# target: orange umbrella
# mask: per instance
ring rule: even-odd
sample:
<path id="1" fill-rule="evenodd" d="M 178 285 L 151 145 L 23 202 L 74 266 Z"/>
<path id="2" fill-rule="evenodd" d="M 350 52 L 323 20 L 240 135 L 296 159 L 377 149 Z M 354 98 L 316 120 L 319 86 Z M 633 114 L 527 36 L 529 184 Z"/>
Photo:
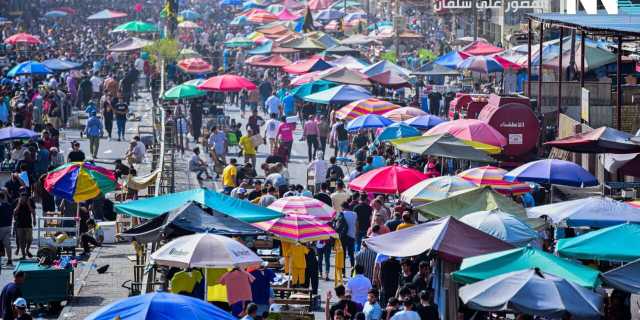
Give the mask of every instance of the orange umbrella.
<path id="1" fill-rule="evenodd" d="M 186 59 L 178 61 L 178 67 L 185 72 L 195 74 L 204 73 L 212 71 L 212 65 L 208 63 L 208 62 L 201 58 L 190 58 Z"/>
<path id="2" fill-rule="evenodd" d="M 278 20 L 278 17 L 273 14 L 269 12 L 257 12 L 248 16 L 247 20 L 254 23 L 263 24 L 273 22 Z"/>

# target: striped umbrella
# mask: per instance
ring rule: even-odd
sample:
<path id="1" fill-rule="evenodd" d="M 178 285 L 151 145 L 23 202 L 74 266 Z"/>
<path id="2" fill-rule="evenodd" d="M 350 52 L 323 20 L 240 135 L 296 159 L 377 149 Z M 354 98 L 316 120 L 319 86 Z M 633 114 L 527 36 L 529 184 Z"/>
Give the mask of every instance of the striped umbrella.
<path id="1" fill-rule="evenodd" d="M 252 14 L 247 17 L 248 21 L 258 24 L 264 24 L 276 21 L 278 20 L 277 16 L 276 16 L 270 12 L 266 11 L 267 12 L 257 12 Z"/>
<path id="2" fill-rule="evenodd" d="M 335 114 L 337 119 L 351 120 L 363 115 L 372 114 L 376 114 L 380 115 L 398 108 L 401 106 L 386 101 L 375 98 L 369 98 L 367 99 L 358 100 L 348 104 L 337 110 Z"/>
<path id="3" fill-rule="evenodd" d="M 633 201 L 628 201 L 626 202 L 627 204 L 637 208 L 640 208 L 640 200 L 635 200 Z"/>
<path id="4" fill-rule="evenodd" d="M 401 195 L 401 200 L 412 205 L 422 204 L 447 198 L 453 193 L 474 188 L 476 188 L 475 184 L 460 177 L 456 176 L 442 176 L 421 181 L 405 191 Z"/>
<path id="5" fill-rule="evenodd" d="M 402 107 L 389 111 L 382 115 L 389 119 L 396 121 L 403 121 L 411 119 L 420 116 L 428 115 L 425 111 L 414 107 Z"/>
<path id="6" fill-rule="evenodd" d="M 178 67 L 185 72 L 193 74 L 206 73 L 212 71 L 212 65 L 208 63 L 208 62 L 201 58 L 191 58 L 187 59 L 183 59 L 178 62 Z"/>
<path id="7" fill-rule="evenodd" d="M 75 202 L 80 202 L 92 199 L 100 195 L 115 190 L 117 186 L 115 174 L 113 171 L 100 167 L 94 165 L 88 162 L 72 162 L 63 165 L 49 172 L 44 181 L 44 187 L 47 191 L 55 196 L 60 197 Z"/>
<path id="8" fill-rule="evenodd" d="M 328 221 L 334 218 L 336 214 L 335 210 L 321 201 L 313 198 L 302 196 L 291 196 L 279 199 L 272 203 L 268 208 L 269 208 L 287 215 L 306 215 L 314 217 L 320 220 Z"/>
<path id="9" fill-rule="evenodd" d="M 459 177 L 472 182 L 478 185 L 484 186 L 485 185 L 490 186 L 499 193 L 507 195 L 517 195 L 529 192 L 531 189 L 528 184 L 519 182 L 517 181 L 511 182 L 504 180 L 504 176 L 507 172 L 506 170 L 492 166 L 483 166 L 469 169 L 458 174 Z"/>
<path id="10" fill-rule="evenodd" d="M 457 68 L 461 70 L 467 70 L 482 73 L 486 73 L 503 72 L 504 68 L 501 63 L 497 61 L 493 58 L 488 56 L 470 56 L 458 64 Z"/>
<path id="11" fill-rule="evenodd" d="M 326 223 L 312 216 L 302 215 L 286 215 L 279 218 L 262 222 L 253 223 L 254 226 L 271 233 L 280 239 L 285 241 L 300 242 L 309 242 L 321 240 L 326 240 L 332 237 L 337 237 L 337 233 Z"/>

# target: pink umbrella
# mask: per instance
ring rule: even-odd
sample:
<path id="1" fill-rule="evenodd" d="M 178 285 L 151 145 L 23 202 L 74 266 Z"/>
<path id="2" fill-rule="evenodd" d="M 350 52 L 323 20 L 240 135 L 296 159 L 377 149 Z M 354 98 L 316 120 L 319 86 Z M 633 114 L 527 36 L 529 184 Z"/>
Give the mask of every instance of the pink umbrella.
<path id="1" fill-rule="evenodd" d="M 289 21 L 296 20 L 302 16 L 300 16 L 295 14 L 290 11 L 288 11 L 290 10 L 286 8 L 276 15 L 279 20 L 285 21 Z"/>
<path id="2" fill-rule="evenodd" d="M 279 199 L 272 203 L 268 208 L 269 208 L 287 215 L 305 215 L 312 216 L 321 220 L 326 220 L 324 221 L 332 220 L 336 214 L 335 210 L 321 201 L 313 198 L 302 196 L 292 196 Z"/>
<path id="3" fill-rule="evenodd" d="M 427 176 L 421 172 L 417 170 L 394 165 L 395 166 L 387 166 L 369 171 L 357 177 L 349 183 L 349 189 L 357 191 L 363 191 L 376 193 L 393 194 L 398 194 L 406 190 L 421 181 L 427 179 Z"/>
<path id="4" fill-rule="evenodd" d="M 321 71 L 315 71 L 300 75 L 292 79 L 290 83 L 293 86 L 299 86 L 303 84 L 315 81 L 319 79 L 322 74 L 323 74 L 324 70 L 319 70 Z"/>
<path id="5" fill-rule="evenodd" d="M 413 118 L 419 116 L 427 115 L 427 113 L 420 109 L 413 107 L 402 107 L 387 112 L 382 115 L 391 120 L 398 121 L 396 122 L 408 120 Z"/>
<path id="6" fill-rule="evenodd" d="M 486 122 L 475 119 L 460 119 L 441 123 L 426 132 L 424 135 L 433 135 L 437 134 L 448 133 L 460 139 L 470 141 L 478 142 L 494 146 L 503 147 L 507 145 L 507 140 L 501 133 L 492 127 Z"/>
<path id="7" fill-rule="evenodd" d="M 329 8 L 332 3 L 332 1 L 330 0 L 310 0 L 308 4 L 309 9 L 316 11 L 321 10 L 323 10 Z"/>
<path id="8" fill-rule="evenodd" d="M 257 88 L 255 84 L 243 77 L 235 75 L 225 74 L 226 75 L 215 76 L 208 79 L 203 83 L 196 88 L 207 91 L 230 92 L 238 92 L 243 89 L 251 90 L 255 90 Z"/>

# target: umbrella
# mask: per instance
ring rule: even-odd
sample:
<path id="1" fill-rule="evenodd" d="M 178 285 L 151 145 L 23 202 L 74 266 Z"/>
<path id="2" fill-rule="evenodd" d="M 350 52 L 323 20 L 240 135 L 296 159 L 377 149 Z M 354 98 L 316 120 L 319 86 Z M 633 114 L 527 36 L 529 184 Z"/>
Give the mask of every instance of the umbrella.
<path id="1" fill-rule="evenodd" d="M 506 170 L 492 166 L 484 166 L 468 169 L 458 174 L 459 177 L 481 186 L 490 186 L 498 192 L 507 195 L 519 195 L 531 191 L 531 189 L 527 183 L 513 182 L 504 180 L 504 176 L 507 172 Z"/>
<path id="2" fill-rule="evenodd" d="M 283 10 L 285 9 L 284 5 L 278 4 L 272 4 L 268 6 L 267 5 L 266 10 L 274 14 L 278 14 L 279 13 Z"/>
<path id="3" fill-rule="evenodd" d="M 107 50 L 117 52 L 122 52 L 133 51 L 141 49 L 150 45 L 152 41 L 135 37 L 130 37 L 115 44 Z"/>
<path id="4" fill-rule="evenodd" d="M 13 67 L 7 74 L 8 77 L 14 77 L 24 75 L 32 75 L 36 74 L 41 75 L 53 73 L 53 71 L 40 62 L 30 60 L 21 63 Z"/>
<path id="5" fill-rule="evenodd" d="M 531 208 L 527 209 L 527 216 L 534 218 L 546 216 L 554 223 L 557 224 L 566 220 L 567 225 L 574 227 L 584 226 L 601 227 L 605 227 L 628 222 L 640 223 L 640 208 L 636 208 L 623 202 L 606 197 L 598 196 L 555 203 Z"/>
<path id="6" fill-rule="evenodd" d="M 206 95 L 206 92 L 197 89 L 195 85 L 184 84 L 180 84 L 164 92 L 163 99 L 168 100 L 188 99 L 191 98 L 201 97 Z"/>
<path id="7" fill-rule="evenodd" d="M 428 114 L 420 109 L 413 107 L 402 107 L 389 111 L 382 115 L 389 119 L 396 121 L 402 121 L 410 119 L 419 116 L 423 116 Z"/>
<path id="8" fill-rule="evenodd" d="M 314 217 L 320 220 L 324 220 L 328 221 L 333 219 L 337 213 L 332 207 L 317 199 L 303 196 L 290 196 L 288 197 L 280 198 L 267 207 L 273 210 L 282 213 L 285 215 L 305 215 Z"/>
<path id="9" fill-rule="evenodd" d="M 494 55 L 503 51 L 504 51 L 504 48 L 497 47 L 483 39 L 479 39 L 463 47 L 463 48 L 460 50 L 466 54 L 474 56 L 483 56 Z"/>
<path id="10" fill-rule="evenodd" d="M 104 20 L 120 18 L 128 16 L 127 15 L 127 13 L 114 11 L 115 10 L 105 9 L 87 17 L 87 20 Z"/>
<path id="11" fill-rule="evenodd" d="M 211 268 L 226 268 L 255 266 L 260 264 L 263 260 L 247 247 L 235 240 L 224 236 L 205 233 L 198 233 L 177 238 L 162 246 L 151 255 L 151 260 L 158 265 L 180 268 L 190 268 L 194 267 Z"/>
<path id="12" fill-rule="evenodd" d="M 635 294 L 640 294 L 640 259 L 639 259 L 601 274 L 603 281 L 610 287 Z"/>
<path id="13" fill-rule="evenodd" d="M 400 151 L 457 159 L 456 158 L 482 162 L 494 162 L 495 160 L 489 156 L 485 151 L 472 147 L 462 140 L 455 137 L 450 134 L 446 133 L 444 134 L 416 137 L 412 137 L 390 140 L 389 142 Z"/>
<path id="14" fill-rule="evenodd" d="M 187 73 L 193 74 L 197 74 L 206 73 L 212 71 L 213 67 L 208 62 L 201 58 L 190 58 L 184 59 L 179 61 L 177 65 L 183 71 Z"/>
<path id="15" fill-rule="evenodd" d="M 446 133 L 449 133 L 458 138 L 469 141 L 478 142 L 494 146 L 503 147 L 507 145 L 507 140 L 501 133 L 492 127 L 486 122 L 475 119 L 460 119 L 446 122 L 437 125 L 425 133 L 426 135 Z"/>
<path id="16" fill-rule="evenodd" d="M 409 77 L 412 72 L 391 62 L 386 60 L 382 60 L 362 70 L 362 73 L 370 77 L 383 73 L 387 71 L 391 71 L 397 74 L 404 76 Z"/>
<path id="17" fill-rule="evenodd" d="M 315 10 L 313 11 L 328 9 L 332 2 L 332 0 L 310 0 L 308 3 L 308 8 L 311 10 Z"/>
<path id="18" fill-rule="evenodd" d="M 325 70 L 331 68 L 332 66 L 321 58 L 311 58 L 309 59 L 299 60 L 295 62 L 288 66 L 283 67 L 282 70 L 285 72 L 293 74 L 302 74 L 315 71 Z"/>
<path id="19" fill-rule="evenodd" d="M 358 100 L 371 98 L 369 91 L 362 87 L 353 85 L 341 85 L 304 97 L 305 102 L 306 101 L 323 104 L 344 104 Z"/>
<path id="20" fill-rule="evenodd" d="M 420 136 L 421 132 L 417 129 L 402 123 L 394 123 L 382 129 L 377 129 L 382 131 L 381 132 L 377 132 L 375 141 L 378 143 L 394 139 L 408 137 L 416 136 Z"/>
<path id="21" fill-rule="evenodd" d="M 293 13 L 289 10 L 290 9 L 285 8 L 275 15 L 277 16 L 277 18 L 282 21 L 290 21 L 297 20 L 301 18 L 301 16 Z"/>
<path id="22" fill-rule="evenodd" d="M 201 58 L 202 57 L 198 52 L 193 49 L 189 48 L 184 48 L 180 50 L 178 57 L 178 59 Z"/>
<path id="23" fill-rule="evenodd" d="M 53 19 L 65 17 L 69 15 L 67 12 L 58 10 L 51 10 L 53 11 L 49 11 L 44 14 L 44 17 Z"/>
<path id="24" fill-rule="evenodd" d="M 498 209 L 521 218 L 527 218 L 526 212 L 522 205 L 517 203 L 510 198 L 502 195 L 498 193 L 489 187 L 478 187 L 471 189 L 467 189 L 453 193 L 447 198 L 435 201 L 416 207 L 416 210 L 427 218 L 440 217 L 451 215 L 457 218 L 461 218 L 470 213 Z"/>
<path id="25" fill-rule="evenodd" d="M 344 10 L 345 4 L 345 2 L 346 2 L 346 6 L 347 8 L 356 7 L 361 7 L 362 5 L 359 1 L 355 1 L 349 0 L 347 1 L 337 1 L 333 3 L 333 4 L 329 7 L 333 9 Z"/>
<path id="26" fill-rule="evenodd" d="M 405 191 L 401 194 L 401 200 L 414 206 L 425 203 L 445 199 L 457 192 L 474 188 L 477 186 L 471 182 L 456 176 L 440 176 L 442 177 L 431 178 L 420 182 Z"/>
<path id="27" fill-rule="evenodd" d="M 286 215 L 282 217 L 267 221 L 255 223 L 253 225 L 261 229 L 271 233 L 283 241 L 300 242 L 308 242 L 331 239 L 330 238 L 337 238 L 337 233 L 324 221 L 319 220 L 313 216 L 303 215 Z"/>
<path id="28" fill-rule="evenodd" d="M 243 10 L 260 8 L 261 9 L 266 7 L 266 5 L 260 4 L 254 1 L 247 1 L 242 4 L 242 8 Z"/>
<path id="29" fill-rule="evenodd" d="M 306 83 L 296 87 L 291 90 L 291 94 L 300 99 L 302 99 L 307 96 L 314 93 L 329 89 L 338 85 L 329 81 L 322 80 L 318 80 L 312 82 Z"/>
<path id="30" fill-rule="evenodd" d="M 625 203 L 631 206 L 636 208 L 640 208 L 640 200 L 636 200 L 632 201 L 628 201 Z"/>
<path id="31" fill-rule="evenodd" d="M 600 319 L 603 300 L 602 296 L 563 278 L 542 272 L 538 269 L 527 269 L 519 271 L 511 272 L 495 276 L 479 282 L 460 288 L 459 295 L 463 303 L 472 309 L 487 311 L 505 311 L 509 310 L 533 315 L 556 318 L 562 317 L 567 313 L 578 319 Z"/>
<path id="32" fill-rule="evenodd" d="M 277 21 L 278 17 L 271 13 L 267 11 L 263 12 L 257 12 L 252 14 L 247 17 L 248 21 L 258 24 L 262 24 Z"/>
<path id="33" fill-rule="evenodd" d="M 349 47 L 342 45 L 335 45 L 337 46 L 330 47 L 325 50 L 325 53 L 330 54 L 335 54 L 339 55 L 348 54 L 354 54 L 359 52 L 359 50 Z M 367 66 L 363 64 L 363 63 L 356 59 L 356 62 L 361 65 L 363 65 L 359 68 L 363 68 Z M 350 67 L 351 66 L 346 65 L 346 66 Z M 347 57 L 351 57 L 349 56 L 344 56 Z M 333 63 L 335 64 L 335 60 Z"/>
<path id="34" fill-rule="evenodd" d="M 599 271 L 572 261 L 562 258 L 533 247 L 528 246 L 520 248 L 486 254 L 464 259 L 459 270 L 452 274 L 454 280 L 467 284 L 487 279 L 497 275 L 515 271 L 538 268 L 544 272 L 572 281 L 584 287 L 593 288 L 599 284 Z"/>
<path id="35" fill-rule="evenodd" d="M 504 70 L 503 66 L 497 61 L 491 57 L 483 56 L 470 56 L 458 64 L 457 68 L 461 70 L 467 70 L 475 72 L 484 73 L 503 72 Z"/>
<path id="36" fill-rule="evenodd" d="M 185 85 L 189 85 L 197 87 L 198 86 L 202 84 L 206 81 L 206 79 L 198 78 L 199 79 L 194 79 L 186 81 L 181 84 Z"/>
<path id="37" fill-rule="evenodd" d="M 294 86 L 298 86 L 306 84 L 317 81 L 322 74 L 322 70 L 318 71 L 315 71 L 299 75 L 294 78 L 290 80 L 290 85 Z M 321 80 L 324 81 L 329 82 L 331 81 Z"/>
<path id="38" fill-rule="evenodd" d="M 111 30 L 110 32 L 124 32 L 145 33 L 154 33 L 159 31 L 156 25 L 150 23 L 139 21 L 131 21 L 120 25 Z"/>
<path id="39" fill-rule="evenodd" d="M 363 115 L 372 114 L 381 115 L 387 112 L 401 107 L 394 104 L 386 101 L 375 98 L 368 98 L 366 99 L 358 100 L 348 104 L 339 109 L 334 113 L 337 119 L 351 120 Z"/>
<path id="40" fill-rule="evenodd" d="M 77 62 L 70 61 L 58 59 L 49 59 L 42 62 L 42 64 L 48 68 L 55 71 L 67 71 L 72 69 L 76 69 L 82 67 L 82 64 Z"/>
<path id="41" fill-rule="evenodd" d="M 422 172 L 414 169 L 394 165 L 392 166 L 387 166 L 371 170 L 361 175 L 349 182 L 349 189 L 357 191 L 363 191 L 376 193 L 393 194 L 399 194 L 421 181 L 427 178 Z"/>
<path id="42" fill-rule="evenodd" d="M 427 115 L 422 115 L 411 118 L 402 122 L 411 126 L 421 130 L 427 130 L 445 121 L 437 116 L 429 114 L 425 114 Z"/>
<path id="43" fill-rule="evenodd" d="M 318 51 L 326 49 L 325 45 L 319 41 L 315 39 L 308 37 L 303 37 L 301 38 L 295 38 L 285 42 L 281 42 L 281 47 L 285 48 L 289 48 L 301 50 L 307 50 Z"/>
<path id="44" fill-rule="evenodd" d="M 441 56 L 434 61 L 434 63 L 439 65 L 453 69 L 457 68 L 458 64 L 462 62 L 465 59 L 469 57 L 469 55 L 460 52 L 454 51 L 453 51 Z"/>
<path id="45" fill-rule="evenodd" d="M 456 76 L 460 74 L 457 70 L 447 67 L 441 65 L 434 62 L 429 62 L 431 63 L 426 63 L 419 67 L 417 71 L 411 73 L 415 75 L 436 76 Z"/>
<path id="46" fill-rule="evenodd" d="M 230 25 L 237 26 L 244 26 L 248 24 L 249 24 L 249 22 L 246 16 L 236 16 L 230 23 Z"/>
<path id="47" fill-rule="evenodd" d="M 4 43 L 15 45 L 21 43 L 36 45 L 41 44 L 42 42 L 38 36 L 36 36 L 26 33 L 19 33 L 9 37 L 4 40 Z"/>
<path id="48" fill-rule="evenodd" d="M 544 184 L 553 184 L 579 187 L 583 186 L 594 186 L 598 185 L 597 179 L 582 167 L 572 162 L 555 159 L 544 159 L 527 163 L 516 168 L 510 171 L 505 175 L 505 179 L 510 181 L 517 180 L 527 182 L 534 182 Z"/>
<path id="49" fill-rule="evenodd" d="M 305 7 L 305 5 L 295 0 L 285 0 L 282 2 L 285 7 L 292 10 L 297 10 L 304 9 Z"/>
<path id="50" fill-rule="evenodd" d="M 102 308 L 86 317 L 85 320 L 114 320 L 112 319 L 127 320 L 158 319 L 184 319 L 203 320 L 208 319 L 231 320 L 238 319 L 229 313 L 203 300 L 184 295 L 161 292 L 155 292 L 134 296 L 116 301 Z"/>
<path id="51" fill-rule="evenodd" d="M 196 23 L 192 21 L 187 20 L 187 21 L 180 22 L 178 25 L 178 28 L 185 29 L 200 29 L 201 27 Z"/>
<path id="52" fill-rule="evenodd" d="M 251 64 L 255 66 L 266 67 L 276 68 L 280 68 L 291 64 L 291 61 L 281 55 L 277 54 L 266 57 L 253 62 L 249 64 Z"/>
<path id="53" fill-rule="evenodd" d="M 117 184 L 115 174 L 113 171 L 100 167 L 94 165 L 88 162 L 70 162 L 59 167 L 48 173 L 44 181 L 44 187 L 47 191 L 55 196 L 74 202 L 80 202 L 92 199 L 98 196 L 116 190 Z"/>
<path id="54" fill-rule="evenodd" d="M 394 123 L 393 121 L 386 118 L 382 116 L 373 114 L 369 114 L 361 116 L 351 120 L 347 123 L 346 128 L 349 132 L 354 132 L 360 130 L 366 129 L 381 128 L 388 126 Z"/>
<path id="55" fill-rule="evenodd" d="M 547 145 L 571 152 L 588 153 L 613 153 L 617 154 L 634 153 L 640 153 L 640 144 L 634 143 L 631 139 L 634 135 L 608 127 L 601 127 L 589 132 L 583 133 L 544 143 Z"/>
<path id="56" fill-rule="evenodd" d="M 207 91 L 230 92 L 238 92 L 244 89 L 250 90 L 254 90 L 257 88 L 255 84 L 243 77 L 229 74 L 224 74 L 226 75 L 215 76 L 208 79 L 203 83 L 196 88 Z"/>
<path id="57" fill-rule="evenodd" d="M 0 128 L 0 142 L 4 142 L 14 140 L 18 140 L 29 139 L 40 136 L 38 132 L 23 128 L 9 127 Z"/>
<path id="58" fill-rule="evenodd" d="M 640 225 L 633 223 L 625 223 L 586 233 L 573 238 L 559 239 L 555 250 L 562 256 L 575 259 L 605 261 L 619 261 L 630 262 L 640 258 L 640 251 L 634 244 L 640 243 Z"/>
<path id="59" fill-rule="evenodd" d="M 372 37 L 364 35 L 359 34 L 355 34 L 341 40 L 340 43 L 344 45 L 360 45 L 369 44 L 377 41 L 376 40 L 376 39 Z"/>
<path id="60" fill-rule="evenodd" d="M 346 55 L 341 57 L 330 62 L 333 66 L 344 67 L 356 70 L 360 70 L 367 67 L 369 65 L 361 60 L 349 55 Z M 355 51 L 349 47 L 343 46 L 333 46 L 323 52 L 328 53 L 333 53 L 344 54 L 345 52 L 349 52 L 353 53 Z M 363 77 L 367 77 L 364 74 Z"/>
<path id="61" fill-rule="evenodd" d="M 372 84 L 366 77 L 365 75 L 357 71 L 352 70 L 345 67 L 334 67 L 328 70 L 327 70 L 320 75 L 319 79 L 330 81 L 342 84 L 354 85 L 365 86 L 371 86 Z"/>
<path id="62" fill-rule="evenodd" d="M 368 77 L 369 80 L 378 84 L 385 87 L 392 88 L 411 87 L 411 83 L 403 76 L 393 71 L 390 70 Z"/>
<path id="63" fill-rule="evenodd" d="M 220 3 L 220 5 L 225 6 L 238 6 L 242 5 L 243 0 L 221 0 Z"/>
<path id="64" fill-rule="evenodd" d="M 331 9 L 327 9 L 319 12 L 314 18 L 317 20 L 322 20 L 327 21 L 341 18 L 344 16 L 344 12 L 342 11 Z"/>
<path id="65" fill-rule="evenodd" d="M 538 238 L 538 233 L 523 221 L 510 214 L 498 209 L 480 211 L 467 214 L 459 220 L 475 228 L 513 245 L 518 246 L 525 246 Z"/>
<path id="66" fill-rule="evenodd" d="M 349 21 L 363 19 L 367 19 L 367 14 L 363 12 L 352 12 L 354 13 L 350 13 L 345 16 L 344 20 Z"/>
<path id="67" fill-rule="evenodd" d="M 224 42 L 225 47 L 250 47 L 254 45 L 254 41 L 247 39 L 243 37 L 236 37 L 231 39 Z"/>
<path id="68" fill-rule="evenodd" d="M 184 10 L 179 13 L 179 16 L 186 20 L 197 20 L 201 19 L 201 14 L 193 10 L 189 9 L 185 10 Z"/>

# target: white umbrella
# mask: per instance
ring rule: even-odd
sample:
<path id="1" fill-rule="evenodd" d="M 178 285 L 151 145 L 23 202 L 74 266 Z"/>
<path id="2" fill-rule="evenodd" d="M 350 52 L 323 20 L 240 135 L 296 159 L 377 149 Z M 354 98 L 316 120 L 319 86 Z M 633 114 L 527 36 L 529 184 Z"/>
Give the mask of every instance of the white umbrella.
<path id="1" fill-rule="evenodd" d="M 606 197 L 597 196 L 593 197 L 555 203 L 531 208 L 526 210 L 528 218 L 539 218 L 543 216 L 548 216 L 553 223 L 559 223 L 565 220 L 569 226 L 582 226 L 605 227 L 628 222 L 640 223 L 640 209 L 625 203 Z"/>
<path id="2" fill-rule="evenodd" d="M 246 267 L 260 264 L 263 260 L 247 247 L 237 241 L 227 237 L 218 235 L 203 233 L 200 233 L 191 235 L 180 237 L 166 244 L 150 256 L 153 262 L 159 265 L 182 268 L 198 267 L 209 268 L 242 267 Z"/>
<path id="3" fill-rule="evenodd" d="M 524 246 L 538 238 L 537 232 L 524 222 L 513 215 L 497 209 L 494 210 L 480 211 L 465 215 L 459 220 L 475 228 L 516 246 Z"/>
<path id="4" fill-rule="evenodd" d="M 562 317 L 566 312 L 579 319 L 600 319 L 603 299 L 600 295 L 567 280 L 532 269 L 511 272 L 492 277 L 482 281 L 462 287 L 459 291 L 459 295 L 465 305 L 473 309 L 485 311 L 504 311 L 511 310 L 531 315 L 551 317 Z"/>

